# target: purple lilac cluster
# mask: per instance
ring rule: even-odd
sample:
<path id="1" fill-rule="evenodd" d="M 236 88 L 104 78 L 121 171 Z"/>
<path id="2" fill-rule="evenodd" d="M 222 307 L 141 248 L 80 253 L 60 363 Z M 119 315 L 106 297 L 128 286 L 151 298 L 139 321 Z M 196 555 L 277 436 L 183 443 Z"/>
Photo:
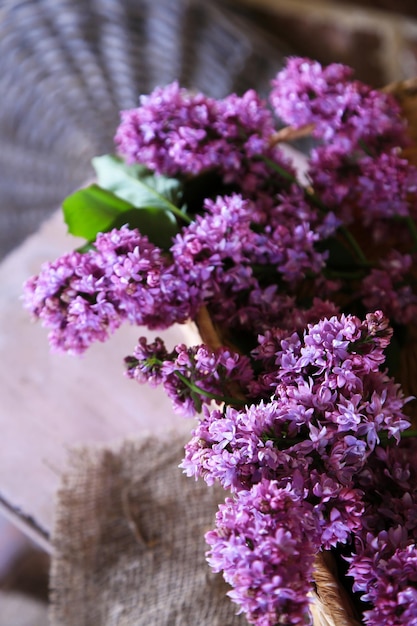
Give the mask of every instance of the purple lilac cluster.
<path id="1" fill-rule="evenodd" d="M 152 387 L 162 384 L 167 395 L 172 400 L 174 411 L 186 417 L 194 416 L 201 411 L 201 407 L 214 401 L 223 404 L 228 389 L 235 384 L 239 389 L 244 390 L 253 378 L 253 373 L 249 357 L 234 352 L 224 347 L 212 351 L 204 344 L 188 348 L 183 344 L 177 345 L 172 352 L 168 351 L 163 341 L 159 338 L 149 344 L 145 337 L 141 337 L 133 355 L 126 358 L 127 375 L 141 383 L 148 382 Z"/>
<path id="2" fill-rule="evenodd" d="M 331 144 L 314 148 L 311 152 L 309 162 L 309 176 L 316 194 L 327 208 L 332 210 L 343 224 L 351 224 L 356 218 L 366 227 L 372 225 L 376 232 L 371 234 L 372 238 L 377 241 L 379 228 L 387 222 L 392 229 L 393 220 L 400 218 L 416 217 L 415 198 L 417 187 L 417 169 L 409 164 L 407 160 L 401 157 L 396 149 L 381 153 L 372 157 L 364 153 L 346 153 L 335 145 Z M 406 231 L 403 227 L 400 238 L 406 237 Z M 387 236 L 389 229 L 383 235 Z"/>
<path id="3" fill-rule="evenodd" d="M 270 144 L 274 129 L 274 121 L 272 113 L 254 90 L 250 90 L 240 97 L 233 93 L 220 101 L 182 88 L 175 82 L 165 87 L 158 87 L 150 95 L 141 97 L 140 107 L 122 112 L 120 125 L 115 137 L 115 143 L 121 155 L 130 163 L 140 163 L 161 174 L 180 177 L 195 176 L 210 170 L 216 170 L 226 184 L 237 183 L 247 195 L 255 194 L 259 200 L 261 193 L 267 203 L 271 194 L 279 188 L 271 178 L 269 169 L 259 157 L 267 157 L 279 163 L 287 174 L 294 174 L 294 170 L 278 148 Z M 282 185 L 283 180 L 278 176 L 278 182 Z"/>
<path id="4" fill-rule="evenodd" d="M 150 343 L 143 336 L 126 363 L 129 378 L 163 386 L 176 411 L 186 416 L 203 411 L 181 464 L 188 476 L 203 477 L 209 485 L 218 482 L 233 495 L 219 509 L 216 528 L 208 534 L 210 565 L 225 576 L 232 588 L 229 594 L 254 625 L 306 624 L 315 553 L 342 545 L 351 551 L 349 570 L 357 590 L 370 607 L 364 614 L 369 625 L 403 626 L 416 621 L 416 470 L 411 457 L 413 446 L 397 445 L 409 424 L 400 387 L 384 368 L 392 332 L 388 320 L 405 334 L 417 315 L 417 293 L 414 268 L 417 261 L 417 169 L 405 159 L 406 128 L 394 98 L 353 79 L 351 69 L 337 63 L 324 67 L 310 59 L 292 58 L 273 81 L 268 105 L 254 90 L 217 100 L 180 87 L 176 82 L 141 97 L 140 107 L 123 112 L 114 142 L 127 164 L 142 164 L 156 176 L 177 177 L 185 205 L 176 207 L 177 232 L 167 250 L 160 249 L 130 225 L 99 234 L 87 252 L 72 252 L 47 265 L 25 285 L 25 306 L 49 328 L 51 347 L 79 355 L 95 341 L 104 341 L 124 320 L 155 330 L 196 318 L 204 308 L 225 341 L 223 347 L 177 345 L 171 352 L 159 338 Z M 307 183 L 299 178 L 293 165 L 279 145 L 276 117 L 295 128 L 313 134 L 314 142 L 307 159 Z"/>
<path id="5" fill-rule="evenodd" d="M 414 318 L 415 296 L 409 280 L 405 288 L 399 272 L 379 265 L 379 259 L 369 259 L 351 248 L 352 234 L 349 239 L 340 234 L 358 216 L 378 244 L 389 233 L 394 255 L 396 241 L 410 238 L 407 220 L 414 218 L 417 173 L 391 146 L 405 143 L 397 105 L 393 105 L 390 97 L 351 80 L 348 68 L 336 64 L 326 68 L 306 59 L 291 59 L 272 84 L 271 100 L 276 112 L 295 124 L 313 123 L 318 130 L 322 122 L 335 133 L 320 132 L 324 144 L 312 149 L 308 169 L 313 188 L 305 188 L 297 181 L 293 167 L 274 144 L 274 119 L 265 102 L 252 90 L 241 96 L 231 95 L 219 101 L 179 87 L 177 83 L 155 89 L 151 95 L 142 97 L 140 107 L 124 112 L 116 137 L 117 147 L 128 162 L 141 162 L 157 173 L 177 176 L 184 181 L 213 170 L 221 177 L 217 197 L 204 199 L 190 224 L 181 228 L 167 254 L 154 248 L 147 267 L 146 290 L 143 285 L 144 261 L 138 279 L 135 271 L 137 250 L 119 254 L 116 231 L 111 235 L 106 260 L 101 259 L 100 245 L 108 235 L 99 236 L 92 252 L 65 257 L 45 267 L 40 276 L 29 281 L 26 288 L 26 305 L 52 329 L 51 345 L 78 354 L 95 340 L 103 340 L 125 319 L 157 329 L 193 316 L 200 305 L 205 305 L 218 323 L 255 334 L 285 324 L 286 317 L 301 318 L 306 291 L 324 301 L 330 298 L 339 305 L 337 295 L 355 290 L 369 311 L 392 303 L 388 313 L 400 325 Z M 374 156 L 335 139 L 350 134 L 354 118 L 356 143 L 370 141 L 368 120 L 363 111 L 374 114 L 375 137 L 390 136 L 393 142 L 371 142 Z M 333 238 L 346 249 L 355 267 L 341 276 L 326 245 Z M 67 273 L 75 265 L 76 275 L 54 291 L 47 286 L 48 298 L 42 298 L 42 290 L 51 277 Z M 400 251 L 405 262 L 415 263 L 415 252 Z M 90 284 L 77 288 L 77 274 Z M 292 108 L 298 112 L 294 120 L 288 111 Z M 118 236 L 126 239 L 126 228 Z M 286 102 L 287 113 L 280 111 Z M 416 243 L 411 236 L 409 248 Z"/>
<path id="6" fill-rule="evenodd" d="M 160 250 L 137 231 L 126 227 L 98 235 L 94 249 L 84 253 L 78 252 L 69 253 L 50 263 L 44 264 L 41 272 L 27 281 L 24 290 L 24 303 L 27 309 L 50 330 L 49 339 L 52 349 L 80 355 L 95 341 L 104 341 L 126 320 L 133 324 L 146 325 L 150 328 L 165 328 L 177 322 L 183 322 L 192 315 L 196 308 L 193 294 L 185 282 L 180 280 L 172 265 L 162 255 Z"/>
<path id="7" fill-rule="evenodd" d="M 384 317 L 377 314 L 370 314 L 364 323 L 354 316 L 333 317 L 310 325 L 302 338 L 296 333 L 284 335 L 277 342 L 279 347 L 274 356 L 275 383 L 271 383 L 271 401 L 251 404 L 243 411 L 227 406 L 224 412 L 220 410 L 205 410 L 194 433 L 194 437 L 187 446 L 183 466 L 188 475 L 203 476 L 210 485 L 217 479 L 224 487 L 237 491 L 248 488 L 262 478 L 287 480 L 290 468 L 303 469 L 306 486 L 319 466 L 326 469 L 325 476 L 335 478 L 343 485 L 349 485 L 352 478 L 365 464 L 367 456 L 379 442 L 379 432 L 383 431 L 398 441 L 401 433 L 409 424 L 402 412 L 405 401 L 397 384 L 379 369 L 385 359 L 384 350 L 389 342 L 390 333 Z"/>
<path id="8" fill-rule="evenodd" d="M 391 95 L 375 91 L 359 82 L 350 80 L 350 69 L 336 63 L 324 68 L 316 62 L 305 59 L 293 58 L 272 84 L 271 101 L 276 111 L 285 121 L 298 127 L 307 124 L 314 126 L 313 134 L 321 141 L 311 149 L 308 160 L 308 172 L 312 193 L 310 199 L 319 212 L 325 212 L 332 220 L 340 243 L 342 230 L 349 227 L 358 239 L 353 247 L 346 239 L 346 251 L 354 260 L 346 275 L 341 272 L 333 286 L 340 292 L 351 292 L 354 299 L 359 292 L 363 298 L 363 304 L 368 311 L 382 308 L 395 324 L 408 324 L 415 316 L 415 291 L 411 268 L 417 263 L 417 232 L 415 228 L 417 191 L 417 169 L 402 156 L 401 151 L 408 143 L 399 108 Z M 327 266 L 328 278 L 333 277 L 331 257 Z M 316 288 L 316 294 L 323 296 L 327 294 Z"/>
<path id="9" fill-rule="evenodd" d="M 279 205 L 271 208 L 267 216 L 253 202 L 237 194 L 205 201 L 205 215 L 197 216 L 194 222 L 177 236 L 171 249 L 175 266 L 181 278 L 201 289 L 201 298 L 210 303 L 211 313 L 217 322 L 246 327 L 253 331 L 259 323 L 263 323 L 281 309 L 280 301 L 286 297 L 277 292 L 274 285 L 262 287 L 262 269 L 274 274 L 276 280 L 286 281 L 286 292 L 302 280 L 307 273 L 318 275 L 325 264 L 325 254 L 314 247 L 328 232 L 328 227 L 311 209 L 298 188 L 293 188 L 289 194 L 281 196 Z M 254 299 L 262 300 L 263 308 L 262 315 Z"/>
<path id="10" fill-rule="evenodd" d="M 283 488 L 273 481 L 261 481 L 248 491 L 240 492 L 236 498 L 227 498 L 225 504 L 220 506 L 216 518 L 216 529 L 207 533 L 206 539 L 211 548 L 208 560 L 214 571 L 223 571 L 224 578 L 233 588 L 228 594 L 234 602 L 243 607 L 249 622 L 264 626 L 276 625 L 278 618 L 281 624 L 309 624 L 308 595 L 313 579 L 314 558 L 319 546 L 319 533 L 312 506 L 298 497 L 290 488 Z"/>
<path id="11" fill-rule="evenodd" d="M 401 433 L 410 425 L 403 412 L 405 401 L 398 384 L 380 370 L 391 335 L 386 318 L 377 311 L 362 322 L 354 316 L 337 316 L 309 325 L 302 338 L 298 334 L 275 336 L 275 349 L 269 343 L 268 360 L 274 349 L 275 384 L 271 384 L 271 401 L 252 404 L 243 409 L 228 407 L 224 411 L 205 409 L 191 440 L 187 445 L 182 467 L 187 475 L 204 478 L 209 485 L 218 482 L 236 496 L 220 508 L 216 530 L 208 534 L 209 561 L 216 570 L 223 570 L 226 580 L 234 587 L 230 595 L 240 606 L 251 623 L 273 626 L 286 611 L 271 595 L 269 606 L 265 599 L 265 583 L 270 593 L 276 580 L 285 595 L 291 589 L 287 599 L 299 603 L 305 612 L 306 593 L 311 583 L 311 566 L 303 572 L 296 566 L 283 567 L 278 537 L 286 533 L 292 515 L 308 520 L 310 545 L 299 527 L 296 542 L 286 544 L 287 556 L 292 564 L 297 562 L 301 545 L 308 555 L 350 542 L 352 536 L 362 531 L 366 499 L 360 477 L 366 470 L 369 457 L 379 452 L 382 440 L 399 442 Z M 268 508 L 266 493 L 270 490 L 292 500 L 292 512 L 281 518 L 279 496 L 276 514 Z M 288 623 L 303 623 L 300 613 L 294 608 Z M 260 538 L 254 541 L 254 528 L 263 530 Z"/>
<path id="12" fill-rule="evenodd" d="M 316 61 L 297 57 L 289 59 L 285 68 L 274 79 L 270 99 L 273 107 L 278 116 L 287 124 L 299 127 L 310 124 L 314 125 L 313 135 L 340 148 L 345 152 L 353 153 L 362 142 L 370 147 L 395 146 L 405 141 L 405 125 L 398 105 L 392 96 L 375 90 L 359 81 L 351 79 L 352 70 L 341 64 L 333 63 L 324 68 Z"/>
<path id="13" fill-rule="evenodd" d="M 370 310 L 383 307 L 386 314 L 400 324 L 411 324 L 417 317 L 417 296 L 412 287 L 414 281 L 412 271 L 416 261 L 416 255 L 406 254 L 394 250 L 389 253 L 385 259 L 381 259 L 378 267 L 371 270 L 369 274 L 363 281 L 362 286 L 363 302 Z"/>

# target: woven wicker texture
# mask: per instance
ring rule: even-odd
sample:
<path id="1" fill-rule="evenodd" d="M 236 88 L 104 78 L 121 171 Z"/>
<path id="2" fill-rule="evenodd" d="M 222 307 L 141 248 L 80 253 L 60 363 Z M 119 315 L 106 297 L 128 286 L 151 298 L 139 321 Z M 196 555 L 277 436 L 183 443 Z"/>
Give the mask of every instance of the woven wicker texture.
<path id="1" fill-rule="evenodd" d="M 136 106 L 139 94 L 176 79 L 186 86 L 195 87 L 215 97 L 221 97 L 232 91 L 241 92 L 250 87 L 264 91 L 287 52 L 282 45 L 253 24 L 247 15 L 203 0 L 5 0 L 0 1 L 0 198 L 0 257 L 37 228 L 41 220 L 60 204 L 64 197 L 91 176 L 90 161 L 92 156 L 113 150 L 113 136 L 118 122 L 120 110 Z"/>

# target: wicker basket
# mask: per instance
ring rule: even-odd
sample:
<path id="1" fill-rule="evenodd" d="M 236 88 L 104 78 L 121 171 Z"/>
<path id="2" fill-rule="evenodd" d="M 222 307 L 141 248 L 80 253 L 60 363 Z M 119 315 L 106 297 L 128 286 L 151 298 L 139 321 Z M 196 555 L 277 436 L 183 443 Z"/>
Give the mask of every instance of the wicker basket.
<path id="1" fill-rule="evenodd" d="M 119 110 L 137 105 L 139 94 L 147 92 L 157 85 L 177 79 L 184 85 L 198 88 L 215 97 L 221 97 L 232 91 L 241 92 L 250 87 L 263 91 L 288 52 L 281 43 L 255 26 L 244 15 L 207 1 L 188 0 L 3 0 L 0 4 L 0 97 L 0 196 L 2 200 L 0 212 L 0 257 L 30 233 L 37 229 L 40 221 L 59 205 L 63 198 L 86 180 L 90 173 L 90 158 L 113 149 L 113 135 L 119 120 Z"/>

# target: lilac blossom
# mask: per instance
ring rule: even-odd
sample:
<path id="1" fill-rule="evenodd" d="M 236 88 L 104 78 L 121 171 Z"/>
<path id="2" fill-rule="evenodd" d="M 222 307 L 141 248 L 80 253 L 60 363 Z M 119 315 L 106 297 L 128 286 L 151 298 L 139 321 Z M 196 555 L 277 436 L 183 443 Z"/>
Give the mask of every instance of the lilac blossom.
<path id="1" fill-rule="evenodd" d="M 275 355 L 276 376 L 274 393 L 270 402 L 262 401 L 240 410 L 227 406 L 225 411 L 205 409 L 191 440 L 186 447 L 182 466 L 187 475 L 202 476 L 209 485 L 218 480 L 225 489 L 240 492 L 263 480 L 276 480 L 280 486 L 286 486 L 292 475 L 303 481 L 307 499 L 322 496 L 314 510 L 322 531 L 322 541 L 325 548 L 346 542 L 351 533 L 359 527 L 362 513 L 361 490 L 352 487 L 352 478 L 360 472 L 379 441 L 381 432 L 398 441 L 400 433 L 410 425 L 402 411 L 405 401 L 397 384 L 379 369 L 385 358 L 383 352 L 389 340 L 389 330 L 383 315 L 370 315 L 364 323 L 353 316 L 334 317 L 310 326 L 302 340 L 297 333 L 280 340 L 280 348 Z"/>
<path id="2" fill-rule="evenodd" d="M 352 69 L 344 65 L 335 63 L 323 68 L 319 62 L 304 58 L 293 57 L 288 59 L 285 67 L 278 74 L 272 82 L 272 90 L 270 96 L 272 106 L 280 118 L 287 124 L 299 127 L 312 123 L 326 123 L 330 126 L 340 124 L 341 108 L 344 102 L 344 96 L 347 84 L 353 73 Z"/>
<path id="3" fill-rule="evenodd" d="M 314 148 L 310 153 L 308 173 L 315 193 L 327 211 L 332 211 L 341 224 L 349 224 L 354 220 L 359 220 L 366 227 L 377 225 L 379 221 L 395 218 L 405 218 L 415 214 L 415 202 L 417 187 L 417 170 L 405 159 L 401 157 L 395 149 L 372 156 L 365 154 L 346 154 L 338 145 L 331 144 Z M 388 228 L 392 231 L 392 220 Z M 404 228 L 400 237 L 404 239 Z M 371 231 L 371 236 L 375 241 L 375 235 Z"/>
<path id="4" fill-rule="evenodd" d="M 314 147 L 310 152 L 308 162 L 308 175 L 316 196 L 327 211 L 336 216 L 337 226 L 350 224 L 354 218 L 355 197 L 359 170 L 358 162 L 351 153 L 347 153 L 337 144 L 331 144 Z"/>
<path id="5" fill-rule="evenodd" d="M 376 220 L 381 218 L 388 219 L 394 217 L 407 217 L 415 212 L 415 206 L 417 187 L 417 169 L 395 151 L 391 151 L 374 157 L 368 156 L 361 160 L 356 185 L 356 190 L 358 207 L 362 210 L 363 221 L 365 226 L 369 226 Z"/>
<path id="6" fill-rule="evenodd" d="M 338 315 L 309 325 L 302 338 L 297 334 L 276 333 L 262 339 L 259 352 L 271 368 L 276 367 L 274 394 L 270 402 L 261 401 L 242 409 L 227 407 L 224 412 L 206 407 L 191 440 L 186 447 L 182 467 L 189 476 L 203 477 L 209 485 L 217 481 L 235 494 L 219 510 L 216 529 L 206 535 L 211 548 L 208 560 L 215 571 L 221 571 L 233 589 L 228 593 L 245 613 L 250 623 L 274 625 L 278 615 L 285 614 L 286 623 L 302 623 L 300 614 L 293 604 L 273 605 L 274 598 L 297 599 L 304 610 L 312 573 L 310 565 L 301 581 L 298 573 L 286 565 L 286 574 L 279 572 L 283 562 L 276 542 L 294 521 L 294 528 L 308 520 L 312 545 L 303 549 L 313 556 L 319 550 L 350 543 L 352 535 L 360 537 L 370 530 L 364 519 L 368 493 L 374 493 L 369 484 L 368 460 L 385 453 L 379 445 L 382 436 L 398 441 L 399 435 L 409 424 L 402 410 L 406 401 L 397 385 L 381 369 L 392 332 L 382 312 L 375 312 L 362 321 L 353 316 Z M 377 597 L 374 612 L 379 610 L 387 594 L 405 608 L 407 617 L 414 614 L 404 599 L 412 599 L 413 564 L 409 565 L 399 582 L 396 596 L 388 582 L 391 570 L 407 561 L 397 552 L 387 565 L 377 553 L 375 557 L 386 569 L 381 573 L 367 566 L 369 559 L 359 551 L 351 560 L 351 572 L 355 577 L 356 590 L 377 589 L 372 582 L 376 576 L 380 591 L 369 592 L 366 601 Z M 291 514 L 288 508 L 282 518 L 269 508 L 269 498 L 280 508 L 281 500 L 267 494 L 272 487 L 274 495 L 291 497 Z M 293 556 L 305 539 L 304 532 L 299 526 L 290 545 Z M 390 463 L 397 479 L 408 481 L 405 472 L 398 472 L 394 463 Z M 271 594 L 275 580 L 282 594 Z M 302 582 L 298 596 L 294 593 L 296 581 Z M 417 512 L 411 519 L 417 531 Z M 370 587 L 361 586 L 362 577 Z"/>
<path id="7" fill-rule="evenodd" d="M 253 262 L 257 264 L 266 264 L 274 266 L 285 281 L 292 283 L 305 277 L 306 273 L 318 274 L 323 268 L 325 264 L 326 254 L 318 252 L 316 244 L 322 238 L 320 218 L 317 213 L 306 200 L 303 192 L 298 186 L 292 186 L 289 192 L 281 194 L 277 199 L 276 205 L 270 209 L 264 223 L 264 227 L 255 240 L 255 249 L 252 253 Z M 327 226 L 324 231 L 326 236 L 331 235 Z"/>
<path id="8" fill-rule="evenodd" d="M 228 325 L 249 327 L 253 331 L 259 330 L 258 323 L 266 323 L 275 316 L 275 322 L 286 313 L 288 295 L 279 293 L 276 285 L 272 284 L 263 289 L 260 285 L 264 273 L 288 283 L 290 290 L 308 274 L 318 276 L 325 263 L 326 253 L 317 251 L 316 243 L 329 234 L 329 228 L 313 211 L 305 200 L 301 191 L 294 187 L 288 195 L 282 195 L 266 215 L 251 201 L 237 194 L 205 201 L 205 214 L 197 216 L 194 222 L 177 235 L 171 250 L 176 268 L 182 280 L 201 290 L 201 295 L 210 306 L 210 311 L 216 321 L 221 322 L 227 319 Z M 253 270 L 257 268 L 258 276 Z"/>
<path id="9" fill-rule="evenodd" d="M 216 519 L 216 529 L 205 534 L 210 547 L 208 561 L 214 571 L 222 571 L 225 579 L 232 587 L 228 594 L 239 606 L 250 623 L 259 626 L 274 626 L 278 623 L 293 624 L 305 624 L 310 621 L 308 609 L 309 602 L 308 593 L 312 587 L 314 557 L 319 544 L 319 534 L 312 507 L 289 488 L 283 488 L 273 481 L 262 481 L 247 491 L 241 492 L 233 499 L 229 498 L 219 508 Z"/>
<path id="10" fill-rule="evenodd" d="M 416 255 L 405 254 L 392 250 L 385 259 L 380 259 L 379 268 L 372 269 L 362 282 L 363 304 L 370 310 L 383 307 L 385 314 L 394 322 L 400 324 L 408 324 L 415 320 L 417 313 L 417 295 L 413 290 L 409 277 L 416 260 Z"/>
<path id="11" fill-rule="evenodd" d="M 44 325 L 50 329 L 49 338 L 52 349 L 81 355 L 94 341 L 105 341 L 125 321 L 139 325 L 143 324 L 153 328 L 165 328 L 176 322 L 185 322 L 199 302 L 197 293 L 189 290 L 185 282 L 179 278 L 174 268 L 158 248 L 136 230 L 131 230 L 125 226 L 97 236 L 94 248 L 84 253 L 75 252 L 67 254 L 53 262 L 44 265 L 39 275 L 33 277 L 26 282 L 24 290 L 24 303 L 34 316 L 41 319 Z"/>
<path id="12" fill-rule="evenodd" d="M 47 265 L 25 283 L 24 306 L 48 328 L 52 348 L 80 355 L 95 341 L 105 341 L 124 321 L 158 330 L 194 318 L 202 305 L 236 348 L 176 345 L 170 352 L 158 336 L 152 343 L 143 336 L 126 360 L 127 376 L 143 384 L 162 385 L 176 412 L 189 417 L 201 412 L 181 464 L 184 473 L 231 491 L 231 496 L 218 510 L 216 528 L 207 534 L 209 563 L 231 586 L 230 596 L 251 623 L 262 626 L 309 623 L 308 595 L 312 585 L 314 554 L 343 545 L 355 591 L 368 603 L 363 617 L 368 626 L 403 626 L 417 622 L 417 443 L 402 440 L 410 423 L 403 410 L 408 400 L 386 369 L 386 354 L 393 332 L 388 320 L 401 327 L 413 324 L 417 314 L 417 298 L 413 268 L 416 263 L 416 215 L 417 169 L 405 159 L 406 133 L 398 105 L 391 96 L 353 79 L 351 68 L 335 63 L 325 67 L 309 59 L 291 58 L 272 83 L 270 107 L 254 90 L 217 100 L 183 88 L 176 82 L 141 97 L 140 107 L 123 112 L 114 142 L 127 163 L 140 163 L 153 172 L 178 177 L 190 222 L 180 230 L 166 253 L 129 226 L 99 234 L 88 252 L 72 252 Z M 287 124 L 313 132 L 314 144 L 308 159 L 307 183 L 301 183 L 291 162 L 278 147 L 274 114 Z M 207 181 L 216 181 L 204 198 Z M 370 311 L 363 321 L 354 313 Z"/>
<path id="13" fill-rule="evenodd" d="M 405 127 L 401 117 L 399 106 L 391 95 L 373 89 L 357 80 L 351 80 L 352 69 L 336 62 L 323 68 L 317 61 L 295 57 L 289 59 L 286 66 L 277 76 L 272 84 L 271 103 L 276 113 L 285 123 L 298 127 L 314 123 L 314 135 L 328 142 L 332 141 L 347 153 L 356 149 L 361 143 L 370 146 L 388 146 L 405 145 Z"/>
<path id="14" fill-rule="evenodd" d="M 226 183 L 240 183 L 244 191 L 250 192 L 260 188 L 270 177 L 270 170 L 255 158 L 261 155 L 278 161 L 285 170 L 290 162 L 283 157 L 278 149 L 270 146 L 270 138 L 274 131 L 273 118 L 265 103 L 254 90 L 249 90 L 242 97 L 232 94 L 221 100 L 216 100 L 180 87 L 176 81 L 165 87 L 157 87 L 149 96 L 141 96 L 140 107 L 122 112 L 120 125 L 115 136 L 115 142 L 121 155 L 130 163 L 146 163 L 147 167 L 156 172 L 172 176 L 198 175 L 208 170 L 218 170 Z M 291 167 L 288 173 L 293 173 Z"/>
<path id="15" fill-rule="evenodd" d="M 178 413 L 187 417 L 196 415 L 201 409 L 203 404 L 209 404 L 214 400 L 220 404 L 226 400 L 226 396 L 231 394 L 233 387 L 237 387 L 241 394 L 253 378 L 253 373 L 249 358 L 223 347 L 216 350 L 212 350 L 203 344 L 189 348 L 182 344 L 177 345 L 172 352 L 168 352 L 163 341 L 159 337 L 150 345 L 145 337 L 141 337 L 132 356 L 126 357 L 127 375 L 141 383 L 148 382 L 153 386 L 162 384 L 167 395 L 172 401 L 174 410 Z"/>
<path id="16" fill-rule="evenodd" d="M 368 579 L 368 592 L 362 596 L 363 600 L 369 602 L 373 605 L 372 609 L 364 611 L 364 622 L 370 626 L 379 626 L 382 622 L 388 626 L 408 626 L 415 623 L 417 619 L 417 548 L 413 545 L 409 545 L 402 549 L 398 549 L 386 560 L 375 556 L 371 581 Z M 372 580 L 373 585 L 369 584 Z"/>
<path id="17" fill-rule="evenodd" d="M 215 201 L 205 200 L 205 213 L 196 217 L 195 221 L 184 229 L 175 239 L 171 251 L 177 271 L 182 280 L 197 286 L 205 299 L 213 298 L 223 291 L 229 290 L 233 293 L 243 290 L 248 290 L 256 285 L 253 274 L 249 252 L 254 248 L 256 235 L 251 229 L 251 221 L 256 218 L 256 205 L 236 194 L 229 197 L 218 197 Z"/>
<path id="18" fill-rule="evenodd" d="M 81 354 L 93 341 L 105 341 L 111 333 L 119 327 L 122 321 L 121 317 L 113 303 L 105 300 L 101 295 L 101 288 L 106 279 L 105 268 L 101 266 L 100 258 L 96 259 L 94 254 L 83 254 L 76 252 L 71 252 L 50 263 L 46 263 L 42 266 L 40 274 L 32 277 L 25 282 L 23 295 L 25 307 L 50 330 L 48 337 L 52 349 L 77 354 Z"/>
<path id="19" fill-rule="evenodd" d="M 172 176 L 181 172 L 195 174 L 212 167 L 217 163 L 215 146 L 207 138 L 217 118 L 217 106 L 216 101 L 201 94 L 194 94 L 174 83 L 164 87 L 157 87 L 149 96 L 141 96 L 140 107 L 122 112 L 120 125 L 115 136 L 115 142 L 121 155 L 125 157 L 128 163 L 146 163 L 147 167 L 158 172 Z"/>

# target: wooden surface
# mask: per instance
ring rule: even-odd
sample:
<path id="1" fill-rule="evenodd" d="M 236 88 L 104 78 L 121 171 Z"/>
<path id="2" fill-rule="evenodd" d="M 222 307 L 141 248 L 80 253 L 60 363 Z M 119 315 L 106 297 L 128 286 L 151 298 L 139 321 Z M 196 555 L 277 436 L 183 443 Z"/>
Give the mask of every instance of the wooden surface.
<path id="1" fill-rule="evenodd" d="M 156 335 L 142 328 L 127 326 L 121 328 L 108 343 L 93 346 L 82 358 L 50 353 L 45 329 L 30 319 L 20 300 L 23 282 L 31 275 L 37 273 L 45 260 L 52 260 L 78 243 L 68 235 L 58 213 L 19 248 L 5 259 L 0 268 L 0 422 L 1 442 L 0 465 L 0 508 L 29 534 L 46 548 L 53 521 L 54 499 L 69 448 L 74 446 L 116 443 L 126 437 L 132 437 L 149 430 L 156 432 L 171 428 L 189 433 L 194 423 L 174 414 L 162 390 L 142 386 L 124 376 L 123 357 L 131 353 L 140 334 Z M 190 332 L 185 326 L 178 326 L 161 334 L 170 347 L 183 341 Z"/>

